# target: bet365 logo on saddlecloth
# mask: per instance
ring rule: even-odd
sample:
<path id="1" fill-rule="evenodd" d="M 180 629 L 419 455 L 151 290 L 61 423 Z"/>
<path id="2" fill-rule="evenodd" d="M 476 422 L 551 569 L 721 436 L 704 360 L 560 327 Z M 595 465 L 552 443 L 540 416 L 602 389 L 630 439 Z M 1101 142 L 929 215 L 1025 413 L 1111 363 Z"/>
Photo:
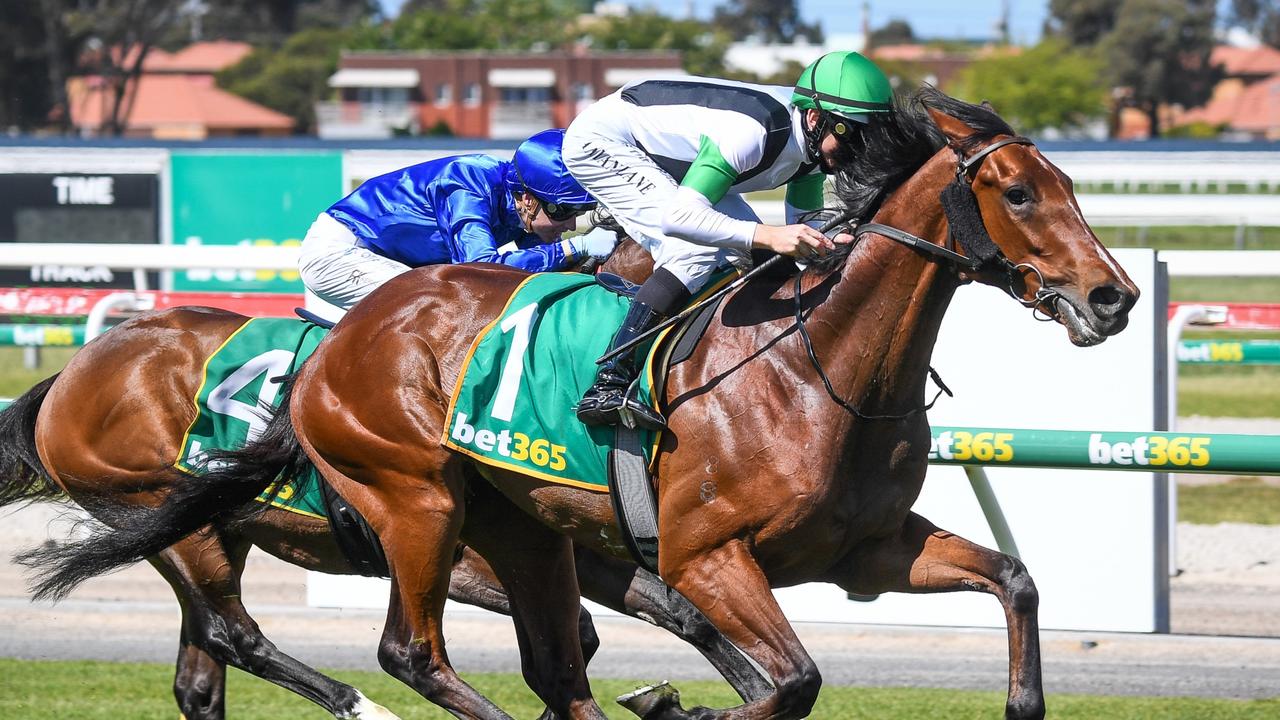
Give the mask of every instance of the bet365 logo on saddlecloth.
<path id="1" fill-rule="evenodd" d="M 527 461 L 554 471 L 562 471 L 567 467 L 564 455 L 566 448 L 542 438 L 532 439 L 524 433 L 504 429 L 497 433 L 486 429 L 477 429 L 468 423 L 468 416 L 460 411 L 455 418 L 450 438 L 460 445 L 473 447 L 486 453 L 496 452 L 506 458 L 521 462 Z"/>

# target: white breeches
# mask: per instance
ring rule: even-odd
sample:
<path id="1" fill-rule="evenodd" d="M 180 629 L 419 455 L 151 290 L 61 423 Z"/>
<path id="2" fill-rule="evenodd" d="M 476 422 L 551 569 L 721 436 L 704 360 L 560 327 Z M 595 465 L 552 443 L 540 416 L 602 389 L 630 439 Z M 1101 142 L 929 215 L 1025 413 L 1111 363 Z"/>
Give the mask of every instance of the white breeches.
<path id="1" fill-rule="evenodd" d="M 692 292 L 699 290 L 715 270 L 727 264 L 745 264 L 749 259 L 740 251 L 692 243 L 663 233 L 663 216 L 674 199 L 679 184 L 639 148 L 622 138 L 622 134 L 608 124 L 608 103 L 625 101 L 607 98 L 594 104 L 575 119 L 566 132 L 562 153 L 566 166 L 575 179 L 608 210 L 632 238 L 653 256 L 655 268 L 664 268 L 673 274 Z M 716 210 L 739 220 L 760 222 L 753 210 L 740 195 L 731 193 L 714 206 Z"/>
<path id="2" fill-rule="evenodd" d="M 308 308 L 330 319 L 335 319 L 333 311 L 322 306 L 318 309 L 309 302 L 313 296 L 337 310 L 339 316 L 379 286 L 394 277 L 409 270 L 409 266 L 380 255 L 363 246 L 348 228 L 326 213 L 321 213 L 310 227 L 302 243 L 299 261 L 300 275 L 308 292 Z"/>

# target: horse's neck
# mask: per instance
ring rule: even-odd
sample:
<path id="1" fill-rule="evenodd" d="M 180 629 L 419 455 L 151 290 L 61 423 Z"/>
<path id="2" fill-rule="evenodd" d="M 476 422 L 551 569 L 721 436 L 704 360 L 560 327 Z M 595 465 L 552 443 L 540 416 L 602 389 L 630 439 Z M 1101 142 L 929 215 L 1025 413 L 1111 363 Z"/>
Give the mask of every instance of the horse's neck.
<path id="1" fill-rule="evenodd" d="M 842 275 L 827 301 L 814 309 L 810 324 L 832 329 L 822 340 L 827 347 L 819 351 L 835 388 L 866 414 L 899 414 L 923 405 L 924 378 L 943 315 L 958 283 L 946 266 L 917 251 L 881 236 L 868 236 L 860 241 L 843 268 Z M 936 243 L 945 240 L 948 225 L 937 197 L 953 171 L 947 157 L 936 156 L 891 196 L 873 220 Z"/>

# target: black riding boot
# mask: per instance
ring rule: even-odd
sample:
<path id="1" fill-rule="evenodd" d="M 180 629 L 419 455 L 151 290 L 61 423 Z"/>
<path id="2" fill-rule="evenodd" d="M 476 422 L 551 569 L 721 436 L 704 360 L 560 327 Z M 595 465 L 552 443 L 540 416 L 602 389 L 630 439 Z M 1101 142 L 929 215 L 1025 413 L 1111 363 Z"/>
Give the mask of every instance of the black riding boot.
<path id="1" fill-rule="evenodd" d="M 634 419 L 635 426 L 657 430 L 666 428 L 665 420 L 660 413 L 634 399 L 628 400 L 627 391 L 638 375 L 636 351 L 632 350 L 613 357 L 600 366 L 595 382 L 586 392 L 576 409 L 577 417 L 586 425 L 614 425 L 623 423 L 622 414 L 624 407 Z M 620 328 L 615 335 L 607 352 L 614 350 L 637 337 L 661 322 L 665 318 L 646 303 L 633 300 Z"/>

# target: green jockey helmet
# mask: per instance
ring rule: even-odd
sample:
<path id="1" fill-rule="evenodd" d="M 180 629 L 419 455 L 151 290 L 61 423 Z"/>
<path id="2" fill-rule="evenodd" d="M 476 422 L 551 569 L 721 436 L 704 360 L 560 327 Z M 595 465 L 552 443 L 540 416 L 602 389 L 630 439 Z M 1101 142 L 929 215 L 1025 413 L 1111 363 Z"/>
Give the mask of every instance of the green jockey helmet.
<path id="1" fill-rule="evenodd" d="M 802 110 L 811 109 L 838 114 L 852 119 L 866 121 L 862 116 L 869 113 L 887 112 L 891 110 L 892 91 L 888 78 L 872 61 L 854 51 L 838 51 L 825 54 L 805 68 L 795 86 L 791 104 Z"/>

